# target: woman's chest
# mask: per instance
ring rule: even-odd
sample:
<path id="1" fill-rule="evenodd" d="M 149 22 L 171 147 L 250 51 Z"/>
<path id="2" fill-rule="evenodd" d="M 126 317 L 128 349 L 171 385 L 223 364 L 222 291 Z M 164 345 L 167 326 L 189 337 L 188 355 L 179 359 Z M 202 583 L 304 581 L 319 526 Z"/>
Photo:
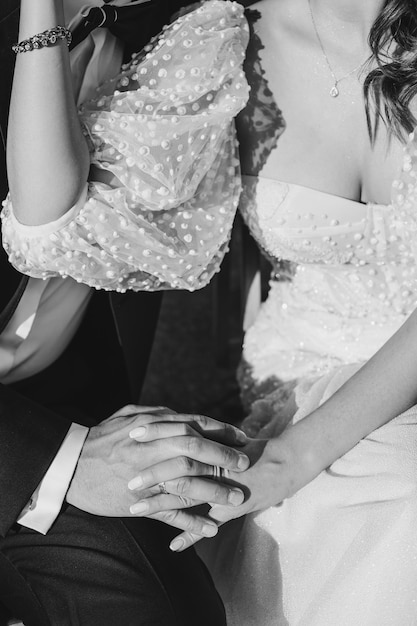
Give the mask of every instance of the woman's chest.
<path id="1" fill-rule="evenodd" d="M 363 202 L 390 203 L 392 182 L 398 175 L 402 152 L 402 144 L 395 137 L 389 140 L 385 126 L 381 123 L 376 142 L 372 145 L 369 137 L 362 86 L 364 75 L 349 76 L 339 84 L 339 97 L 331 97 L 329 91 L 333 81 L 317 43 L 302 32 L 288 32 L 272 14 L 270 2 L 265 13 L 260 2 L 260 19 L 253 23 L 253 32 L 248 54 L 246 71 L 251 87 L 251 99 L 239 129 L 246 128 L 240 133 L 243 173 L 250 175 L 261 175 L 267 178 L 292 182 Z"/>

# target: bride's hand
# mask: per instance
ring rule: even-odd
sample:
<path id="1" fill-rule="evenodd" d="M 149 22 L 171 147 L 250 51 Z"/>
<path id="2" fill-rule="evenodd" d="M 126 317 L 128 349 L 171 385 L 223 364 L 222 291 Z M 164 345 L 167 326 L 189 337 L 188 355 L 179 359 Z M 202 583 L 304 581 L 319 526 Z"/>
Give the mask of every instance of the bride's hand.
<path id="1" fill-rule="evenodd" d="M 274 439 L 251 439 L 242 450 L 247 454 L 251 461 L 249 469 L 242 473 L 225 470 L 224 475 L 229 483 L 241 488 L 245 494 L 245 502 L 239 506 L 212 505 L 208 517 L 217 521 L 219 525 L 238 517 L 273 506 L 278 505 L 286 498 L 294 494 L 298 489 L 297 464 L 291 450 L 284 438 L 276 438 Z M 174 539 L 171 543 L 171 549 L 180 552 L 198 542 L 203 537 L 194 533 L 184 532 Z"/>

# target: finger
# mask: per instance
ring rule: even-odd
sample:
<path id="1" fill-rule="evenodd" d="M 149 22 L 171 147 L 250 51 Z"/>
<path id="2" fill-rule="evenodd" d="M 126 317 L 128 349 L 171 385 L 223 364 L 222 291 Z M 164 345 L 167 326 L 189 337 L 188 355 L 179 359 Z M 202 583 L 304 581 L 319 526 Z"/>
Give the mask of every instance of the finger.
<path id="1" fill-rule="evenodd" d="M 181 552 L 190 547 L 194 545 L 199 541 L 205 537 L 198 534 L 187 531 L 182 533 L 172 540 L 169 547 L 172 551 L 177 552 Z"/>
<path id="2" fill-rule="evenodd" d="M 134 439 L 141 442 L 146 442 L 179 436 L 197 436 L 198 434 L 197 430 L 194 430 L 193 426 L 189 423 L 177 421 L 162 421 L 160 416 L 149 416 L 150 418 L 148 422 L 137 427 L 130 431 L 129 436 Z"/>
<path id="3" fill-rule="evenodd" d="M 250 461 L 247 455 L 240 451 L 228 446 L 197 436 L 180 436 L 160 441 L 163 446 L 169 446 L 177 450 L 178 456 L 188 459 L 192 459 L 209 465 L 216 466 L 234 471 L 243 471 L 249 468 Z M 188 461 L 182 461 L 186 465 Z"/>
<path id="4" fill-rule="evenodd" d="M 131 514 L 140 517 L 148 516 L 162 511 L 177 510 L 194 507 L 204 503 L 202 500 L 196 500 L 167 493 L 169 494 L 160 494 L 146 498 L 130 506 L 130 510 Z"/>
<path id="5" fill-rule="evenodd" d="M 148 415 L 157 416 L 154 418 L 158 419 L 159 415 L 176 415 L 176 411 L 164 406 L 155 406 L 151 407 L 147 406 L 136 406 L 136 415 Z"/>
<path id="6" fill-rule="evenodd" d="M 163 483 L 168 493 L 201 502 L 224 505 L 239 506 L 244 502 L 245 497 L 242 490 L 233 486 L 223 484 L 219 482 L 194 476 L 185 476 L 181 475 L 174 479 L 170 479 L 169 473 L 172 478 L 172 471 L 169 472 L 168 467 L 172 461 L 159 464 L 166 467 L 166 476 L 163 472 L 155 471 L 161 478 L 156 483 L 146 482 L 136 487 L 141 490 L 153 487 L 157 488 L 159 493 L 158 483 Z M 129 483 L 128 487 L 132 490 L 135 488 L 135 482 L 140 476 Z"/>
<path id="7" fill-rule="evenodd" d="M 151 488 L 163 482 L 178 478 L 185 476 L 213 476 L 214 467 L 189 458 L 185 461 L 182 457 L 174 457 L 155 464 L 144 469 L 127 484 L 130 490 Z"/>
<path id="8" fill-rule="evenodd" d="M 181 530 L 195 534 L 201 537 L 212 537 L 216 535 L 218 531 L 218 527 L 216 523 L 200 515 L 181 510 L 172 510 L 168 511 L 163 511 L 159 513 L 149 515 L 150 518 L 158 520 Z"/>
<path id="9" fill-rule="evenodd" d="M 145 442 L 141 445 L 153 445 L 155 450 L 155 460 L 161 460 L 173 459 L 177 457 L 182 457 L 181 461 L 184 466 L 184 470 L 186 470 L 190 459 L 202 462 L 212 466 L 217 466 L 235 471 L 243 471 L 249 468 L 250 461 L 247 455 L 231 447 L 203 438 L 196 433 L 193 435 L 180 435 L 172 437 L 163 437 L 152 442 Z M 184 471 L 180 475 L 185 475 L 190 472 Z"/>
<path id="10" fill-rule="evenodd" d="M 176 457 L 162 461 L 144 469 L 128 483 L 129 490 L 146 489 L 154 487 L 160 483 L 189 476 L 205 476 L 214 477 L 214 467 L 210 465 L 185 457 Z M 214 484 L 225 485 L 220 480 Z M 214 486 L 213 481 L 210 482 L 211 486 Z"/>
<path id="11" fill-rule="evenodd" d="M 178 414 L 168 411 L 163 417 L 163 423 L 171 422 L 188 424 L 192 428 L 199 433 L 210 439 L 231 445 L 245 445 L 248 441 L 246 434 L 239 429 L 227 423 L 221 422 L 209 417 L 200 415 Z M 130 436 L 135 439 L 144 440 L 147 436 L 146 431 L 140 430 L 138 434 L 135 428 L 131 430 Z M 153 424 L 161 421 L 160 416 L 150 415 L 147 424 Z M 140 426 L 145 426 L 141 422 Z M 152 433 L 148 436 L 152 437 Z M 157 436 L 164 436 L 158 434 Z"/>
<path id="12" fill-rule="evenodd" d="M 226 422 L 222 422 L 203 415 L 190 415 L 180 414 L 179 417 L 185 421 L 190 421 L 195 430 L 206 437 L 225 444 L 234 445 L 244 445 L 248 443 L 248 438 L 242 430 Z"/>
<path id="13" fill-rule="evenodd" d="M 158 485 L 163 482 L 168 492 L 172 494 L 183 496 L 210 503 L 238 506 L 244 502 L 245 496 L 242 490 L 234 486 L 217 481 L 197 478 L 199 476 L 213 476 L 213 466 L 201 463 L 190 458 L 177 457 L 154 465 L 145 469 L 128 483 L 128 488 L 132 491 L 156 488 L 159 493 Z"/>
<path id="14" fill-rule="evenodd" d="M 194 477 L 181 477 L 177 479 L 168 481 L 165 484 L 166 490 L 171 494 L 175 494 L 179 496 L 210 503 L 211 504 L 239 506 L 244 502 L 245 497 L 243 491 L 238 488 L 223 484 L 219 482 L 207 479 Z"/>
<path id="15" fill-rule="evenodd" d="M 170 544 L 170 549 L 176 552 L 180 552 L 194 545 L 203 538 L 200 534 L 194 532 L 186 531 L 176 537 Z M 219 527 L 228 521 L 234 518 L 234 511 L 227 507 L 214 506 L 210 509 L 209 514 L 210 518 L 216 521 Z"/>
<path id="16" fill-rule="evenodd" d="M 181 552 L 194 545 L 204 537 L 199 534 L 194 532 L 186 531 L 176 537 L 170 544 L 170 550 L 177 552 Z M 230 509 L 226 509 L 226 507 L 212 507 L 209 512 L 210 518 L 211 518 L 217 521 L 219 527 L 224 523 L 233 517 L 230 513 Z"/>
<path id="17" fill-rule="evenodd" d="M 210 510 L 209 513 L 210 518 L 220 523 L 224 523 L 239 516 L 236 511 L 236 509 L 233 509 L 229 506 L 214 505 Z"/>
<path id="18" fill-rule="evenodd" d="M 130 404 L 123 407 L 114 413 L 111 417 L 131 417 L 136 415 L 151 414 L 157 414 L 161 413 L 166 414 L 175 414 L 175 412 L 168 408 L 163 406 L 156 406 L 152 407 L 135 405 L 136 404 Z"/>

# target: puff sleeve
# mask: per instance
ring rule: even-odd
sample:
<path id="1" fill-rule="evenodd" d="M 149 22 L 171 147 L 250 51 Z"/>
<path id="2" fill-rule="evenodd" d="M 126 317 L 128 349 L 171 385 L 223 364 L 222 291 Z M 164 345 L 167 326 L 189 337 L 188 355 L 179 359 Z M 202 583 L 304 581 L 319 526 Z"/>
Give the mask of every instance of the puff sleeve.
<path id="1" fill-rule="evenodd" d="M 220 0 L 211 0 L 169 25 L 139 54 L 134 56 L 117 77 L 98 88 L 97 97 L 81 106 L 80 117 L 90 149 L 92 165 L 111 176 L 111 184 L 91 180 L 76 205 L 57 221 L 39 226 L 26 226 L 16 221 L 10 196 L 6 199 L 2 214 L 3 243 L 11 262 L 19 271 L 34 277 L 68 276 L 94 287 L 112 290 L 152 290 L 176 288 L 192 290 L 204 286 L 218 269 L 227 246 L 240 192 L 240 176 L 234 118 L 246 103 L 249 90 L 241 67 L 249 34 L 241 5 Z"/>

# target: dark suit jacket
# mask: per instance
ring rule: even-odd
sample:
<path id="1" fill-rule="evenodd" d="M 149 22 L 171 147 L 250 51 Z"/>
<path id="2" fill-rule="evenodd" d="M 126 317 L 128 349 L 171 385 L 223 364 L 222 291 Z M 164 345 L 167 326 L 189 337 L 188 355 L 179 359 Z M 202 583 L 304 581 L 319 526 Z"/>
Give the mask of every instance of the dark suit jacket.
<path id="1" fill-rule="evenodd" d="M 0 385 L 0 535 L 4 535 L 14 523 L 48 468 L 63 440 L 72 421 L 90 425 L 106 417 L 126 403 L 138 400 L 154 336 L 160 303 L 160 295 L 129 292 L 125 294 L 96 293 L 77 335 L 61 357 L 43 372 L 31 378 L 13 385 Z M 5 166 L 5 138 L 14 56 L 9 47 L 17 40 L 19 0 L 0 0 L 0 124 L 3 140 L 0 150 L 0 181 L 1 199 L 7 194 L 7 182 Z M 178 8 L 189 3 L 179 0 L 155 0 L 150 7 L 149 20 L 145 20 L 138 33 L 138 51 Z M 9 264 L 0 246 L 0 313 L 16 289 L 21 277 Z"/>

